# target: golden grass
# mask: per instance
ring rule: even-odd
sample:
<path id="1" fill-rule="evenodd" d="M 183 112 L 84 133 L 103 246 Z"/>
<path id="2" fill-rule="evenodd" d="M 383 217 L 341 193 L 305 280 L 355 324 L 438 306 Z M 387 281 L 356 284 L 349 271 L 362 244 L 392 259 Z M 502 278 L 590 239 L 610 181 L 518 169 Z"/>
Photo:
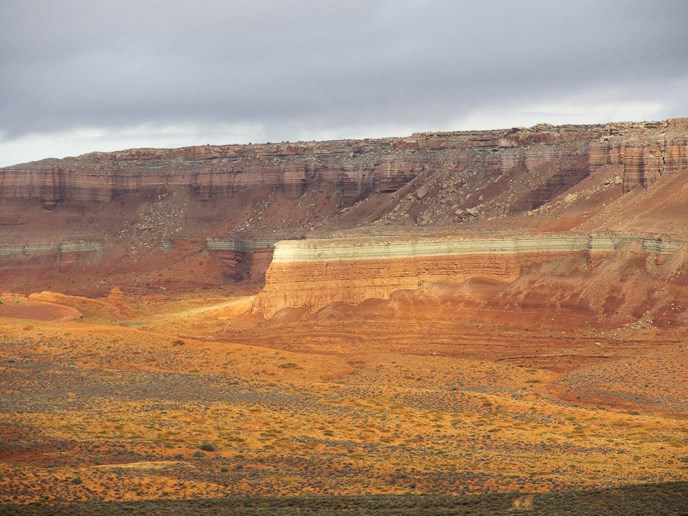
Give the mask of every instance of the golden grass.
<path id="1" fill-rule="evenodd" d="M 106 317 L 105 302 L 82 320 L 54 321 L 0 319 L 0 372 L 5 400 L 0 417 L 0 439 L 5 444 L 0 459 L 0 501 L 25 503 L 44 500 L 195 498 L 235 494 L 382 493 L 427 492 L 537 491 L 634 483 L 688 480 L 686 419 L 644 410 L 636 414 L 563 402 L 549 390 L 561 373 L 478 356 L 419 355 L 383 341 L 351 345 L 340 338 L 335 351 L 294 351 L 288 340 L 263 342 L 260 323 L 247 328 L 240 312 L 248 306 L 248 299 L 186 298 L 160 304 L 130 303 L 127 317 L 114 312 Z M 222 335 L 239 324 L 238 340 L 213 341 L 201 335 Z M 73 302 L 83 308 L 88 303 L 79 298 Z M 200 449 L 210 443 L 213 452 Z"/>

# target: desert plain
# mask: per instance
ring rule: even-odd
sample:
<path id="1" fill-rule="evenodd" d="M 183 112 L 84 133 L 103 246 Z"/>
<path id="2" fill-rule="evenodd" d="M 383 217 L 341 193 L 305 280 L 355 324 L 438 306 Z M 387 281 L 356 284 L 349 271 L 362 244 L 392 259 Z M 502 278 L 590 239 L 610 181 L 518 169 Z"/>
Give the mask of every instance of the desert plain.
<path id="1" fill-rule="evenodd" d="M 683 119 L 656 123 L 545 127 L 497 132 L 423 134 L 404 139 L 132 151 L 34 163 L 0 170 L 2 242 L 0 257 L 0 511 L 105 509 L 198 510 L 195 502 L 220 503 L 216 510 L 277 506 L 287 500 L 315 510 L 388 511 L 471 512 L 466 500 L 482 511 L 594 512 L 612 501 L 621 514 L 655 506 L 656 514 L 685 512 L 688 475 L 688 201 L 688 123 Z"/>

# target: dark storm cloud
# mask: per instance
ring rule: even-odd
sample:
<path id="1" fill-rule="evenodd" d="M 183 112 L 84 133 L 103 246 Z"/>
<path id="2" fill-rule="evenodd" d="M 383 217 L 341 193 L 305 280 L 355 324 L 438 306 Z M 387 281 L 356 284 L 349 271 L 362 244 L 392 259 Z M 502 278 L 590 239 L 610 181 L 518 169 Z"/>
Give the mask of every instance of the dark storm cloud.
<path id="1" fill-rule="evenodd" d="M 96 0 L 0 0 L 0 137 L 9 140 L 31 133 L 66 131 L 82 127 L 118 129 L 144 124 L 250 124 L 264 126 L 266 135 L 283 140 L 308 128 L 311 132 L 332 131 L 339 127 L 389 124 L 424 129 L 440 128 L 477 110 L 516 110 L 542 103 L 555 106 L 560 99 L 593 98 L 661 103 L 663 117 L 688 114 L 688 99 L 682 89 L 688 79 L 688 2 L 677 0 L 512 1 L 392 0 L 307 1 L 269 0 L 244 1 Z"/>

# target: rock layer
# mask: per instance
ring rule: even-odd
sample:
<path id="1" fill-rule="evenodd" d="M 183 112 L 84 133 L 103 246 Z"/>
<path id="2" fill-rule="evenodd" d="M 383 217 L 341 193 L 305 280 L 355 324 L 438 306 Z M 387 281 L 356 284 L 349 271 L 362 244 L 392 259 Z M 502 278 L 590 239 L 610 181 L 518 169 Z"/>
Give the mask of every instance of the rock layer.
<path id="1" fill-rule="evenodd" d="M 214 264 L 212 277 L 198 279 L 213 284 L 219 269 L 227 282 L 261 279 L 272 254 L 269 247 L 257 252 L 207 247 L 206 240 L 275 240 L 327 235 L 364 226 L 374 233 L 380 226 L 414 234 L 420 225 L 460 234 L 467 228 L 523 230 L 557 232 L 581 226 L 580 233 L 595 233 L 608 229 L 645 235 L 644 227 L 624 227 L 638 215 L 632 202 L 624 204 L 621 219 L 610 204 L 622 198 L 624 192 L 663 181 L 665 191 L 681 192 L 682 184 L 666 185 L 668 179 L 681 178 L 688 167 L 688 119 L 662 122 L 574 126 L 540 126 L 489 131 L 419 133 L 402 138 L 191 147 L 180 149 L 139 149 L 30 163 L 0 169 L 0 277 L 23 266 L 16 256 L 34 256 L 32 249 L 78 241 L 98 243 L 102 251 L 79 252 L 79 262 L 88 265 L 108 256 L 119 270 L 134 264 L 138 271 L 156 275 L 155 268 L 176 258 L 187 260 L 194 253 L 208 253 Z M 646 207 L 641 215 L 653 233 L 687 237 L 682 214 L 688 210 L 684 195 L 675 195 L 659 214 Z M 34 274 L 28 272 L 20 283 L 24 292 L 40 287 Z M 57 270 L 74 261 L 66 257 L 50 262 Z M 82 285 L 78 277 L 69 277 L 69 285 Z M 184 252 L 176 248 L 181 241 L 188 242 Z M 155 282 L 128 279 L 136 285 Z M 155 253 L 160 249 L 168 252 L 164 258 Z M 524 223 L 523 213 L 533 218 Z M 81 274 L 73 266 L 70 274 Z M 646 198 L 643 206 L 654 205 Z"/>
<path id="2" fill-rule="evenodd" d="M 426 283 L 458 283 L 473 277 L 509 283 L 519 277 L 522 268 L 543 262 L 560 260 L 568 255 L 583 255 L 590 264 L 598 263 L 601 258 L 614 252 L 635 246 L 642 252 L 654 254 L 671 254 L 685 248 L 688 242 L 624 236 L 580 236 L 557 235 L 548 237 L 460 238 L 424 239 L 348 240 L 314 240 L 278 242 L 275 246 L 274 259 L 267 272 L 265 289 L 258 295 L 254 308 L 269 317 L 284 308 L 304 307 L 313 312 L 332 303 L 358 304 L 369 298 L 385 299 L 398 290 L 414 290 Z"/>
<path id="3" fill-rule="evenodd" d="M 173 187 L 187 187 L 197 199 L 204 200 L 219 196 L 235 196 L 246 189 L 268 187 L 283 191 L 288 198 L 297 198 L 318 183 L 327 182 L 336 185 L 345 204 L 373 192 L 394 192 L 426 170 L 441 167 L 463 170 L 478 163 L 484 171 L 499 175 L 519 169 L 532 171 L 551 161 L 555 169 L 521 201 L 522 209 L 536 207 L 580 180 L 597 167 L 606 164 L 623 163 L 626 187 L 649 182 L 658 175 L 688 169 L 685 122 L 676 120 L 658 124 L 611 124 L 607 126 L 537 126 L 533 128 L 496 131 L 416 134 L 406 138 L 372 140 L 191 147 L 177 150 L 142 149 L 109 153 L 96 153 L 60 160 L 48 160 L 0 169 L 0 199 L 21 198 L 39 198 L 48 210 L 65 201 L 86 201 L 109 202 L 120 196 L 144 191 L 155 192 Z"/>
<path id="4" fill-rule="evenodd" d="M 619 127 L 619 124 L 607 124 L 606 129 L 608 134 L 602 137 L 601 141 L 592 143 L 590 151 L 590 163 L 592 170 L 604 165 L 610 164 L 623 166 L 623 186 L 625 193 L 637 186 L 646 187 L 660 177 L 667 174 L 674 174 L 688 170 L 688 119 L 674 119 L 661 124 L 652 124 L 654 137 L 650 139 L 644 138 L 636 133 L 628 138 L 618 137 L 626 132 L 628 127 Z"/>

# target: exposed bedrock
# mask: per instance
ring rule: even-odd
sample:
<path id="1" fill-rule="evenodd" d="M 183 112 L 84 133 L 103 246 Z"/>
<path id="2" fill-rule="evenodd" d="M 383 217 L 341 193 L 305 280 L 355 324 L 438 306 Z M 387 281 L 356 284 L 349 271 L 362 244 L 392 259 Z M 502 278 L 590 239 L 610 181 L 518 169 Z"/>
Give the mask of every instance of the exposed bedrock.
<path id="1" fill-rule="evenodd" d="M 249 250 L 206 247 L 207 239 L 281 240 L 337 234 L 363 229 L 363 234 L 416 234 L 421 226 L 429 227 L 428 235 L 508 230 L 518 235 L 574 229 L 582 233 L 603 233 L 607 228 L 623 234 L 660 234 L 679 239 L 687 237 L 685 228 L 688 155 L 688 119 L 663 122 L 551 126 L 485 131 L 420 133 L 400 138 L 193 147 L 178 149 L 138 149 L 35 162 L 0 169 L 0 268 L 15 273 L 0 275 L 0 289 L 7 285 L 29 292 L 44 281 L 30 271 L 34 261 L 57 270 L 70 270 L 69 284 L 84 285 L 86 275 L 92 285 L 115 278 L 97 267 L 112 266 L 128 280 L 127 266 L 151 276 L 139 285 L 156 285 L 161 266 L 179 260 L 184 271 L 197 261 L 199 269 L 188 284 L 214 286 L 221 282 L 249 281 L 260 286 L 271 259 L 271 246 Z M 473 273 L 504 281 L 511 279 L 528 253 L 519 250 L 517 260 L 485 250 L 473 261 L 477 270 L 467 273 L 461 259 L 437 265 L 450 277 L 461 278 Z M 432 281 L 428 260 L 445 255 L 418 255 L 417 264 L 399 266 L 386 287 L 372 288 L 369 294 L 376 297 L 421 281 Z M 36 252 L 43 247 L 54 250 L 65 242 L 97 242 L 103 250 L 61 251 L 57 260 Z M 357 281 L 364 281 L 365 273 L 342 286 L 342 300 L 356 301 L 368 295 Z M 277 255 L 270 273 L 277 282 L 279 267 L 285 266 Z M 314 286 L 309 306 L 321 306 L 317 290 Z M 178 249 L 180 241 L 192 242 L 191 249 Z M 67 275 L 52 282 L 62 286 Z M 623 192 L 637 187 L 634 194 L 623 196 Z M 555 252 L 589 252 L 580 249 Z"/>
<path id="2" fill-rule="evenodd" d="M 250 201 L 252 191 L 268 191 L 281 194 L 280 199 L 297 199 L 312 191 L 315 200 L 328 199 L 330 208 L 324 217 L 335 217 L 340 209 L 371 196 L 396 192 L 420 178 L 420 183 L 440 172 L 444 174 L 441 189 L 465 186 L 462 193 L 456 195 L 453 211 L 470 208 L 478 203 L 479 195 L 467 196 L 470 191 L 481 192 L 486 202 L 495 201 L 493 215 L 515 213 L 538 208 L 604 165 L 623 166 L 623 183 L 625 192 L 638 185 L 646 186 L 659 176 L 688 169 L 688 123 L 680 119 L 660 123 L 575 126 L 537 126 L 527 129 L 464 132 L 420 133 L 404 138 L 192 147 L 180 149 L 139 149 L 108 153 L 93 153 L 74 158 L 50 159 L 0 169 L 0 200 L 38 199 L 45 210 L 52 211 L 63 203 L 108 203 L 123 196 L 138 194 L 138 202 L 146 202 L 155 196 L 181 188 L 188 190 L 191 200 L 228 199 L 227 211 Z M 419 213 L 434 206 L 433 194 L 422 201 L 429 207 L 415 209 Z M 428 188 L 419 190 L 419 200 Z M 10 216 L 0 213 L 0 220 Z M 267 199 L 267 203 L 284 202 Z"/>
<path id="3" fill-rule="evenodd" d="M 673 119 L 660 124 L 651 124 L 658 127 L 650 133 L 652 137 L 648 138 L 636 133 L 624 138 L 619 137 L 619 133 L 627 129 L 619 124 L 608 124 L 606 127 L 608 135 L 602 137 L 600 141 L 592 143 L 590 149 L 590 169 L 594 170 L 605 165 L 623 165 L 623 188 L 625 193 L 637 186 L 646 187 L 662 175 L 673 174 L 688 170 L 688 119 Z"/>
<path id="4" fill-rule="evenodd" d="M 595 237 L 555 235 L 547 237 L 502 238 L 482 238 L 474 239 L 458 238 L 362 241 L 356 240 L 319 240 L 285 241 L 276 243 L 273 261 L 267 272 L 265 289 L 257 296 L 254 309 L 269 317 L 284 308 L 306 307 L 311 312 L 333 303 L 357 304 L 371 298 L 386 299 L 395 291 L 417 289 L 425 283 L 459 283 L 472 278 L 477 278 L 508 283 L 520 277 L 522 269 L 538 264 L 561 261 L 572 255 L 582 259 L 586 266 L 593 267 L 609 256 L 629 249 L 636 254 L 667 255 L 677 253 L 686 247 L 687 242 L 635 237 Z"/>
<path id="5" fill-rule="evenodd" d="M 244 241 L 235 239 L 227 240 L 213 238 L 206 241 L 205 247 L 208 252 L 226 265 L 229 277 L 237 281 L 250 280 L 255 284 L 263 284 L 266 272 L 273 258 L 273 249 L 274 241 L 269 240 L 255 241 Z"/>
<path id="6" fill-rule="evenodd" d="M 193 147 L 173 150 L 143 149 L 106 153 L 95 153 L 59 160 L 52 159 L 0 169 L 0 199 L 21 198 L 39 198 L 49 211 L 65 200 L 109 202 L 120 195 L 148 191 L 157 192 L 173 187 L 188 187 L 199 200 L 235 195 L 248 189 L 266 186 L 282 191 L 290 198 L 297 198 L 321 182 L 333 183 L 341 194 L 340 205 L 345 205 L 373 193 L 394 192 L 427 170 L 447 169 L 460 175 L 464 170 L 478 166 L 486 183 L 504 174 L 540 171 L 540 177 L 514 205 L 512 211 L 537 207 L 604 164 L 623 163 L 626 188 L 650 181 L 658 175 L 680 171 L 688 167 L 686 144 L 687 127 L 680 120 L 654 124 L 616 124 L 612 126 L 538 126 L 528 129 L 471 132 L 423 133 L 404 138 Z"/>

